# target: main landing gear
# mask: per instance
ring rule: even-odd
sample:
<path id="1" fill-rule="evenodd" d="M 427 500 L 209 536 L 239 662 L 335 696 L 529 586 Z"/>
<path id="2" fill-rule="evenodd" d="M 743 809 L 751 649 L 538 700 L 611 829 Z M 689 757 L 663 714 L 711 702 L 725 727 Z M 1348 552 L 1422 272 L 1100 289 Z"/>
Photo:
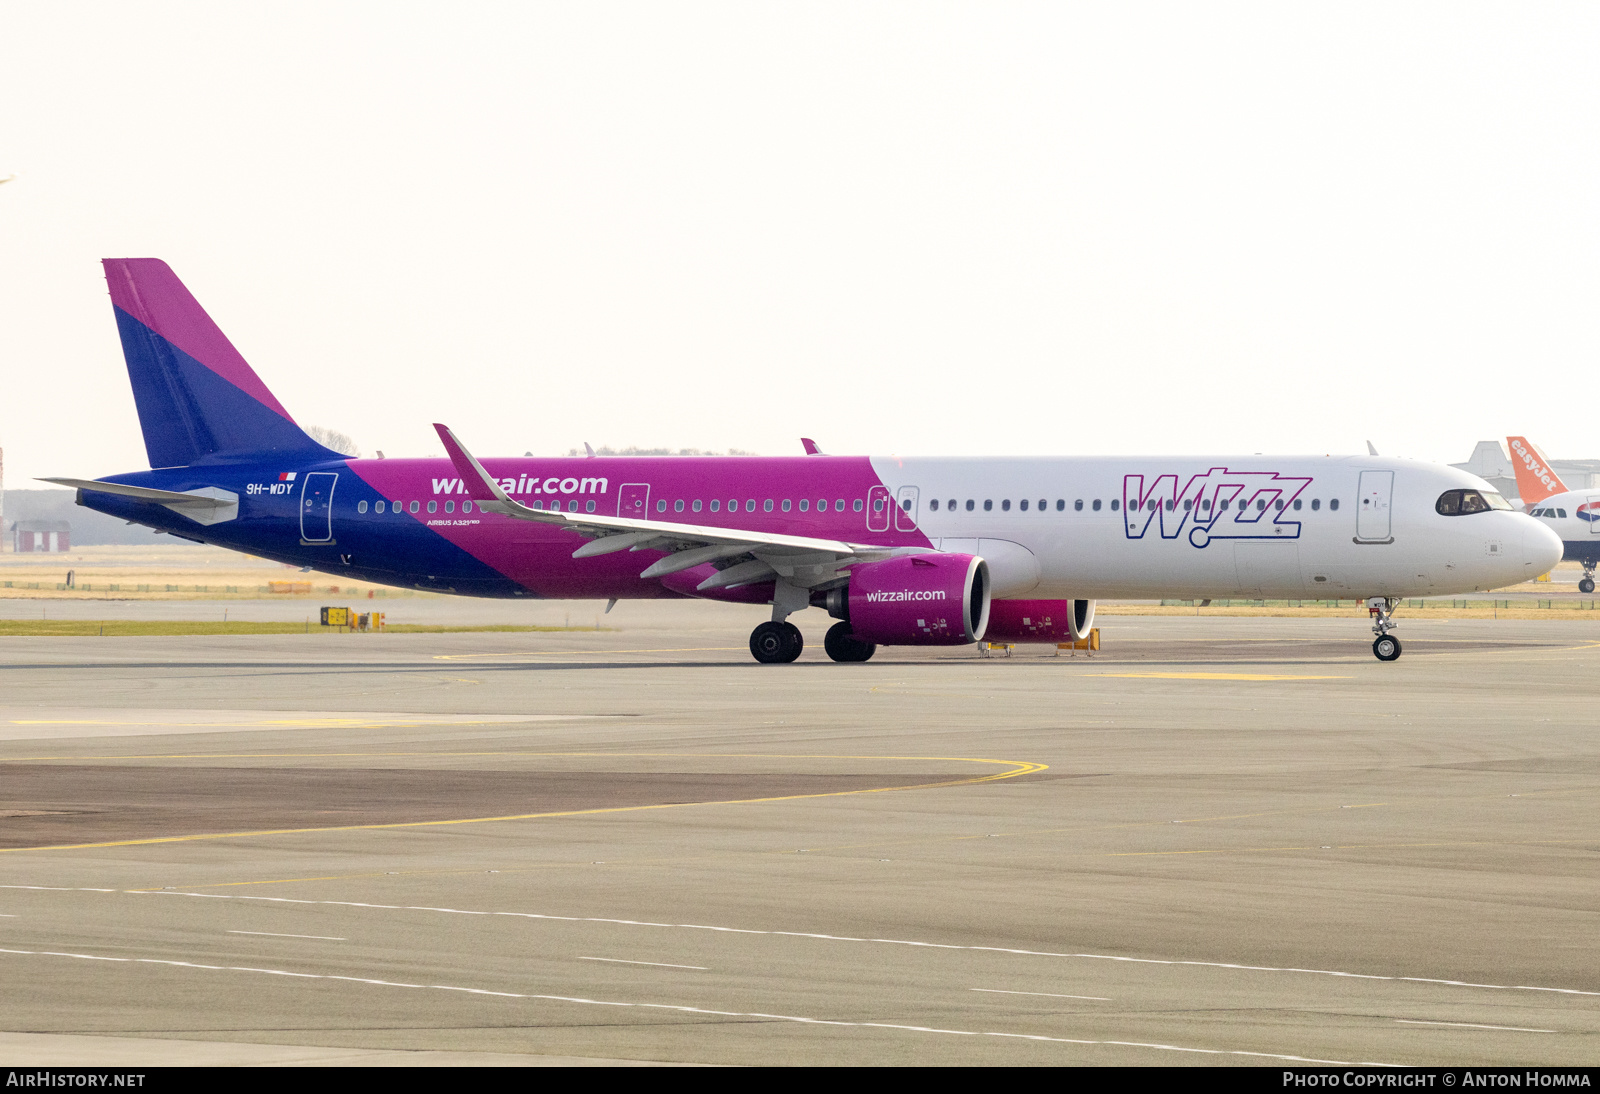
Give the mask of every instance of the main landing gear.
<path id="1" fill-rule="evenodd" d="M 757 661 L 766 664 L 788 663 L 796 660 L 801 654 L 804 644 L 802 633 L 796 626 L 786 622 L 768 622 L 758 625 L 751 633 L 749 644 L 752 654 Z"/>
<path id="2" fill-rule="evenodd" d="M 1395 598 L 1373 597 L 1367 599 L 1368 610 L 1374 621 L 1373 630 L 1377 636 L 1373 644 L 1373 653 L 1379 661 L 1392 662 L 1400 657 L 1402 650 L 1400 641 L 1389 633 L 1397 624 L 1392 620 L 1392 613 L 1398 602 Z"/>
<path id="3" fill-rule="evenodd" d="M 870 659 L 876 651 L 876 645 L 865 641 L 855 636 L 849 622 L 839 622 L 830 628 L 824 638 L 824 648 L 829 657 L 836 662 L 864 662 Z"/>
<path id="4" fill-rule="evenodd" d="M 1584 575 L 1578 584 L 1579 592 L 1586 594 L 1593 594 L 1595 590 L 1595 576 L 1597 560 L 1591 559 L 1583 561 L 1583 569 Z"/>

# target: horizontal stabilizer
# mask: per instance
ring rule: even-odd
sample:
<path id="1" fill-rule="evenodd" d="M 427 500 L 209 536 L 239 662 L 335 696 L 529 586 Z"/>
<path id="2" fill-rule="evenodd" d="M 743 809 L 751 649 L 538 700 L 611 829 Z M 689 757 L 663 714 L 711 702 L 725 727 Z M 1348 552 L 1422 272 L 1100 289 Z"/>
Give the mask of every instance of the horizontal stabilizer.
<path id="1" fill-rule="evenodd" d="M 81 491 L 93 491 L 161 505 L 202 525 L 210 525 L 232 520 L 238 516 L 238 494 L 210 486 L 193 492 L 179 492 L 91 480 L 56 477 L 49 477 L 38 480 L 74 488 Z"/>
<path id="2" fill-rule="evenodd" d="M 237 503 L 208 496 L 90 480 L 82 480 L 70 478 L 48 477 L 37 480 L 78 489 L 112 494 L 167 505 L 205 509 L 218 508 Z"/>

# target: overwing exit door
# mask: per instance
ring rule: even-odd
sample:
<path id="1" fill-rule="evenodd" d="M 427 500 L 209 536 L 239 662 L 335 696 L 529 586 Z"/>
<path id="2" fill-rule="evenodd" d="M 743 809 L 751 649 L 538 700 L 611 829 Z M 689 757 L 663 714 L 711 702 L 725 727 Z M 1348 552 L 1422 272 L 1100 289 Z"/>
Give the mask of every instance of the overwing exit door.
<path id="1" fill-rule="evenodd" d="M 618 516 L 635 519 L 646 519 L 648 514 L 648 501 L 650 484 L 629 483 L 619 486 Z"/>
<path id="2" fill-rule="evenodd" d="M 896 504 L 886 487 L 879 485 L 870 487 L 866 517 L 867 529 L 873 532 L 887 532 L 890 526 L 890 515 L 888 509 Z"/>
<path id="3" fill-rule="evenodd" d="M 895 514 L 895 529 L 901 532 L 913 532 L 916 528 L 919 489 L 914 486 L 903 486 L 898 489 L 897 498 L 898 505 Z"/>

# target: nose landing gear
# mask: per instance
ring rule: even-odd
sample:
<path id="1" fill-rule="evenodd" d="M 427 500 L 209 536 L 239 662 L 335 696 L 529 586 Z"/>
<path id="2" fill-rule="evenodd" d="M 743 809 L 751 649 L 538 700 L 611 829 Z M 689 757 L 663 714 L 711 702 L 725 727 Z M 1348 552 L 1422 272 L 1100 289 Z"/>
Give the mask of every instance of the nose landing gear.
<path id="1" fill-rule="evenodd" d="M 1392 613 L 1398 602 L 1395 598 L 1369 597 L 1367 601 L 1368 610 L 1373 619 L 1373 631 L 1377 636 L 1373 644 L 1373 653 L 1378 660 L 1385 662 L 1392 662 L 1400 657 L 1402 650 L 1401 642 L 1389 632 L 1398 625 L 1392 620 Z"/>

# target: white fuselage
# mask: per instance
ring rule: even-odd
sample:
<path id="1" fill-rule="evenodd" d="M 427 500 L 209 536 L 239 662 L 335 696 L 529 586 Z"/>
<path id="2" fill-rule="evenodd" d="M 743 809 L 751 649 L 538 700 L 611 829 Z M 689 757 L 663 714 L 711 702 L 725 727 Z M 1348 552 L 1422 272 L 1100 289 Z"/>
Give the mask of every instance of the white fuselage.
<path id="1" fill-rule="evenodd" d="M 1531 506 L 1529 512 L 1533 519 L 1559 537 L 1564 543 L 1566 558 L 1584 561 L 1592 567 L 1594 558 L 1600 557 L 1600 488 L 1567 492 L 1549 496 Z"/>
<path id="2" fill-rule="evenodd" d="M 1050 459 L 873 459 L 874 468 L 901 507 L 897 519 L 915 523 L 937 549 L 975 552 L 989 561 L 999 598 L 1403 597 L 1491 590 L 1531 579 L 1549 569 L 1562 555 L 1559 540 L 1533 518 L 1507 509 L 1448 516 L 1435 511 L 1440 495 L 1455 488 L 1493 492 L 1481 479 L 1456 469 L 1411 461 L 1369 457 L 1065 457 Z"/>

